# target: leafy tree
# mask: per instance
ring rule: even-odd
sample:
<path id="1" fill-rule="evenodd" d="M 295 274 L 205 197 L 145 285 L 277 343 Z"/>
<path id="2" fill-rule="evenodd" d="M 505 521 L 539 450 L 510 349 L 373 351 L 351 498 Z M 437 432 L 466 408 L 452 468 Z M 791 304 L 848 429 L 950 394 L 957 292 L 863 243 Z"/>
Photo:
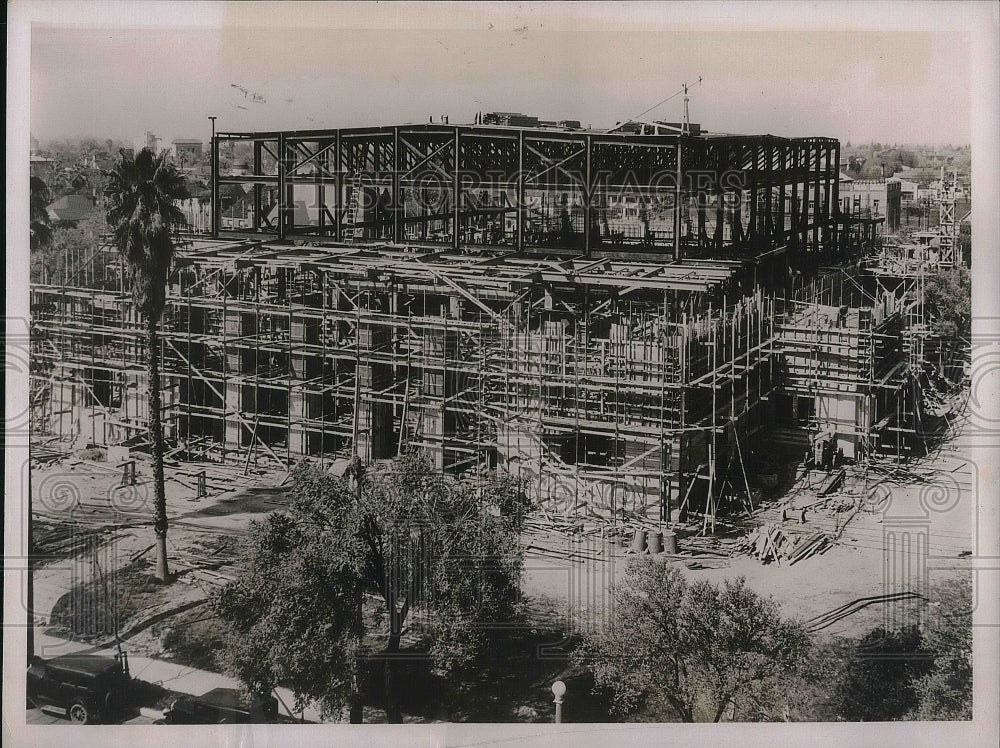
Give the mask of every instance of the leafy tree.
<path id="1" fill-rule="evenodd" d="M 356 460 L 352 483 L 302 463 L 295 468 L 290 510 L 254 523 L 237 578 L 217 597 L 216 610 L 229 629 L 228 662 L 239 678 L 252 690 L 267 690 L 282 682 L 294 690 L 298 707 L 313 701 L 329 716 L 351 705 L 352 721 L 359 721 L 362 685 L 374 660 L 362 657 L 362 644 L 379 641 L 383 651 L 387 719 L 401 722 L 393 667 L 411 611 L 419 609 L 429 623 L 412 625 L 427 638 L 434 665 L 449 671 L 467 664 L 488 643 L 489 623 L 511 620 L 516 613 L 522 560 L 518 537 L 525 497 L 511 478 L 497 474 L 480 475 L 476 482 L 451 480 L 434 470 L 422 456 L 411 454 L 366 472 Z M 380 603 L 362 616 L 359 608 L 368 595 Z"/>
<path id="2" fill-rule="evenodd" d="M 921 720 L 971 720 L 973 697 L 972 688 L 972 595 L 971 580 L 966 577 L 951 584 L 938 586 L 932 592 L 931 612 L 924 631 L 924 646 L 934 657 L 932 670 L 915 680 L 913 687 L 919 702 L 909 717 Z"/>
<path id="3" fill-rule="evenodd" d="M 679 570 L 660 559 L 642 558 L 628 564 L 624 583 L 616 592 L 613 624 L 608 631 L 588 639 L 581 651 L 580 660 L 589 662 L 598 688 L 613 691 L 615 711 L 622 715 L 634 714 L 641 708 L 670 712 L 682 722 L 720 721 L 731 710 L 742 720 L 770 719 L 785 705 L 784 678 L 793 674 L 810 647 L 810 637 L 799 622 L 783 619 L 774 600 L 760 596 L 746 585 L 746 579 L 726 580 L 720 588 L 702 580 L 690 585 Z"/>
<path id="4" fill-rule="evenodd" d="M 875 628 L 862 638 L 851 653 L 844 675 L 835 688 L 840 716 L 849 721 L 885 721 L 903 718 L 918 703 L 913 681 L 928 671 L 930 662 L 922 646 L 922 639 L 918 629 L 912 628 L 902 631 L 888 631 L 882 628 Z"/>
<path id="5" fill-rule="evenodd" d="M 30 200 L 29 204 L 30 216 L 30 239 L 29 246 L 32 251 L 41 249 L 47 245 L 51 239 L 52 231 L 47 210 L 50 196 L 48 186 L 41 178 L 32 176 L 30 180 Z"/>
<path id="6" fill-rule="evenodd" d="M 163 465 L 163 438 L 159 365 L 159 323 L 165 303 L 167 281 L 173 259 L 178 233 L 184 225 L 184 215 L 174 203 L 189 196 L 184 177 L 166 160 L 165 155 L 156 156 L 147 147 L 133 157 L 123 150 L 115 167 L 105 174 L 106 214 L 114 245 L 120 254 L 131 285 L 136 308 L 145 317 L 149 392 L 149 429 L 153 464 L 155 497 L 154 528 L 156 535 L 156 577 L 165 583 L 169 577 L 166 550 L 167 523 Z"/>
<path id="7" fill-rule="evenodd" d="M 65 283 L 70 285 L 92 283 L 99 284 L 105 280 L 107 269 L 104 263 L 93 262 L 93 256 L 100 246 L 102 233 L 107 229 L 105 216 L 99 212 L 95 212 L 75 224 L 60 224 L 53 228 L 49 243 L 32 254 L 30 277 L 32 283 Z"/>
<path id="8" fill-rule="evenodd" d="M 930 322 L 931 330 L 941 339 L 938 348 L 938 364 L 939 374 L 945 375 L 945 362 L 952 360 L 955 351 L 960 345 L 962 340 L 968 340 L 971 335 L 972 312 L 971 303 L 971 273 L 968 268 L 960 265 L 949 269 L 939 268 L 928 274 L 925 281 L 923 298 L 925 315 Z"/>
<path id="9" fill-rule="evenodd" d="M 968 336 L 971 331 L 971 273 L 967 268 L 960 266 L 946 269 L 940 268 L 927 275 L 924 288 L 924 297 L 925 311 L 930 317 L 932 328 L 935 333 L 943 337 Z"/>

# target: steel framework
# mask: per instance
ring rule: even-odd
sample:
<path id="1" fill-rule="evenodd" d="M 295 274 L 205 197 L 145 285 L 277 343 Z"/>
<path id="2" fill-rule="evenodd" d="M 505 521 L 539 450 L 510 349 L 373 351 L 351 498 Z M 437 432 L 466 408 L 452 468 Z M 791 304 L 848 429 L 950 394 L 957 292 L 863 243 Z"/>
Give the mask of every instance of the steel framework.
<path id="1" fill-rule="evenodd" d="M 214 241 L 197 241 L 179 254 L 163 320 L 164 422 L 178 446 L 211 459 L 267 459 L 284 466 L 297 459 L 385 458 L 420 447 L 442 469 L 460 473 L 498 464 L 529 481 L 540 503 L 562 513 L 667 520 L 677 511 L 702 513 L 706 529 L 759 433 L 774 433 L 777 397 L 849 397 L 858 426 L 826 418 L 843 432 L 872 432 L 873 398 L 897 385 L 896 313 L 835 288 L 799 282 L 855 252 L 837 195 L 838 142 L 832 139 L 613 133 L 491 126 L 409 125 L 366 129 L 218 134 L 212 142 Z M 121 274 L 112 261 L 98 279 L 32 287 L 33 417 L 37 428 L 90 443 L 132 443 L 145 433 L 144 340 Z M 833 329 L 810 318 L 827 304 L 853 304 L 862 322 Z M 248 206 L 247 226 L 224 222 L 222 199 Z"/>
<path id="2" fill-rule="evenodd" d="M 278 238 L 327 237 L 337 241 L 376 240 L 437 249 L 525 251 L 602 256 L 641 251 L 670 256 L 746 257 L 780 246 L 812 253 L 837 247 L 837 226 L 839 141 L 828 138 L 783 138 L 772 136 L 654 135 L 497 126 L 428 124 L 330 130 L 218 133 L 212 143 L 214 237 L 235 233 L 267 234 Z M 247 226 L 226 225 L 222 199 L 236 185 L 246 192 Z M 632 203 L 635 212 L 620 215 Z"/>

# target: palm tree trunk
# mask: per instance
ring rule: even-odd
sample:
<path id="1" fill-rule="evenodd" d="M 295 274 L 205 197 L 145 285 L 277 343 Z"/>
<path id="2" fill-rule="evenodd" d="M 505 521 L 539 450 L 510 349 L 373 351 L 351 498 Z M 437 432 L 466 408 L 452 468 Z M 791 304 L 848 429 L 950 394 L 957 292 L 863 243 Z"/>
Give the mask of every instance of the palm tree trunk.
<path id="1" fill-rule="evenodd" d="M 163 458 L 164 449 L 161 416 L 161 397 L 159 363 L 158 315 L 149 314 L 148 318 L 147 343 L 149 390 L 149 428 L 153 466 L 154 488 L 154 529 L 156 537 L 156 578 L 161 582 L 167 582 L 169 578 L 166 543 L 168 525 L 166 511 Z"/>
<path id="2" fill-rule="evenodd" d="M 400 648 L 401 634 L 390 634 L 386 650 L 387 656 L 384 663 L 386 717 L 389 724 L 401 724 L 403 720 L 398 698 L 395 681 L 395 660 Z"/>

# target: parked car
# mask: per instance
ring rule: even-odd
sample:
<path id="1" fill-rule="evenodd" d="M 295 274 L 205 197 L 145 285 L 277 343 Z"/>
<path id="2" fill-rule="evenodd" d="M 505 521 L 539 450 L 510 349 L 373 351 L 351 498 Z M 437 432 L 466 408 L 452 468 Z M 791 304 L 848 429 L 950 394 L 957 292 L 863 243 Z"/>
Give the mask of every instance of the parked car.
<path id="1" fill-rule="evenodd" d="M 49 659 L 34 658 L 29 664 L 26 679 L 27 702 L 39 707 L 64 712 L 73 723 L 81 724 L 111 720 L 123 713 L 128 705 L 128 696 L 131 680 L 127 667 L 127 660 L 90 654 L 68 654 Z"/>
<path id="2" fill-rule="evenodd" d="M 168 724 L 221 724 L 244 723 L 272 723 L 278 720 L 278 700 L 273 696 L 257 696 L 245 701 L 239 689 L 225 688 L 216 688 L 196 697 L 183 697 L 174 701 L 164 713 L 164 721 Z"/>

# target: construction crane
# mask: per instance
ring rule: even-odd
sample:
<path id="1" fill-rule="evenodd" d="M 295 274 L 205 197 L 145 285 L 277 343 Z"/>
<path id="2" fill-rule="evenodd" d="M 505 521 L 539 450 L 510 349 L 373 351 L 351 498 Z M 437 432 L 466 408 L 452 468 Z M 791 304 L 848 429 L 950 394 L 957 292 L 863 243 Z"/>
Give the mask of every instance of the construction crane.
<path id="1" fill-rule="evenodd" d="M 679 95 L 684 94 L 683 115 L 683 121 L 681 126 L 680 135 L 690 135 L 689 98 L 689 89 L 701 84 L 703 79 L 700 75 L 695 83 L 690 85 L 685 82 L 679 90 L 635 116 L 619 123 L 609 131 L 613 133 L 631 124 L 639 125 L 639 134 L 677 134 L 676 126 L 671 127 L 661 122 L 647 122 L 640 119 L 650 112 Z"/>

